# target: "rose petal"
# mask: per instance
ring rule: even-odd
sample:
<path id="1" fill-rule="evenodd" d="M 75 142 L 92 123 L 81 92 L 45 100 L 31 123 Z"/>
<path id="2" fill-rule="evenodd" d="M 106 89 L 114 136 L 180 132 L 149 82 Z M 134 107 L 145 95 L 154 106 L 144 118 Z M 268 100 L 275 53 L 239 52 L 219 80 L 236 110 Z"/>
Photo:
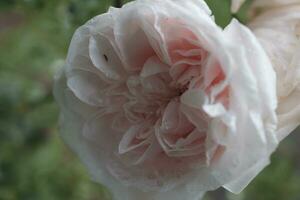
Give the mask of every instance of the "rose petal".
<path id="1" fill-rule="evenodd" d="M 97 106 L 101 105 L 103 103 L 103 99 L 102 95 L 106 85 L 98 76 L 92 73 L 88 72 L 81 71 L 77 71 L 77 73 L 70 77 L 67 82 L 68 87 L 72 90 L 77 97 L 84 102 L 90 105 Z"/>
<path id="2" fill-rule="evenodd" d="M 169 66 L 163 63 L 156 57 L 152 57 L 148 59 L 144 65 L 144 66 L 141 72 L 140 76 L 144 78 L 146 77 L 155 75 L 161 73 L 170 71 L 169 70 Z"/>
<path id="3" fill-rule="evenodd" d="M 96 36 L 92 36 L 89 40 L 89 54 L 92 61 L 95 66 L 106 76 L 111 79 L 118 80 L 126 78 L 125 74 L 125 70 L 124 70 L 121 62 L 115 50 L 108 40 L 104 37 L 100 35 L 94 35 Z"/>

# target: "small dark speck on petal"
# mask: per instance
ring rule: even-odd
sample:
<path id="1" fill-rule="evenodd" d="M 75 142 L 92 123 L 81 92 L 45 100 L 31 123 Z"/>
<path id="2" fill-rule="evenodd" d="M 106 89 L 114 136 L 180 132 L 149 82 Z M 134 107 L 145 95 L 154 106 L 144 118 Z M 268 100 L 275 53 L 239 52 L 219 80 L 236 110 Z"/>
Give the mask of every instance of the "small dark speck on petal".
<path id="1" fill-rule="evenodd" d="M 108 58 L 107 55 L 104 54 L 103 56 L 106 62 L 108 62 Z"/>

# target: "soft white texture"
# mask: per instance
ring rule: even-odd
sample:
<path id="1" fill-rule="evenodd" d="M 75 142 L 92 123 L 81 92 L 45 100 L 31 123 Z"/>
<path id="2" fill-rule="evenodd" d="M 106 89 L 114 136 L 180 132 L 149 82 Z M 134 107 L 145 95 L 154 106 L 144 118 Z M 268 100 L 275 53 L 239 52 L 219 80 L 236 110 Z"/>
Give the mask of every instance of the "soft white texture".
<path id="1" fill-rule="evenodd" d="M 224 31 L 216 25 L 206 4 L 201 0 L 139 0 L 127 4 L 121 9 L 112 8 L 105 14 L 95 17 L 77 30 L 72 39 L 65 66 L 55 79 L 54 93 L 61 109 L 61 117 L 62 137 L 80 157 L 88 168 L 94 180 L 107 186 L 112 192 L 115 200 L 199 200 L 205 192 L 223 186 L 232 192 L 239 193 L 268 163 L 270 155 L 277 147 L 278 139 L 274 132 L 277 124 L 276 109 L 277 105 L 276 90 L 276 76 L 267 56 L 252 32 L 234 19 Z"/>
<path id="2" fill-rule="evenodd" d="M 277 111 L 279 122 L 277 133 L 279 139 L 282 140 L 300 124 L 300 107 L 299 103 L 300 93 L 300 4 L 298 5 L 294 5 L 274 8 L 267 10 L 253 20 L 250 25 L 255 34 L 260 41 L 271 60 L 277 75 L 277 90 L 279 105 Z M 277 2 L 283 2 L 282 0 Z M 283 1 L 287 3 L 289 1 Z"/>

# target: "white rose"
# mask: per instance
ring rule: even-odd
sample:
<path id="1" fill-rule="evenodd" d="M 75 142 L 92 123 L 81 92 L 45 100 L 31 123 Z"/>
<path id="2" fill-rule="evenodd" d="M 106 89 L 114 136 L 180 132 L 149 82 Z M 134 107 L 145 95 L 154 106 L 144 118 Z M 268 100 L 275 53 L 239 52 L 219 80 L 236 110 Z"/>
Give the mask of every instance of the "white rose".
<path id="1" fill-rule="evenodd" d="M 76 31 L 71 43 L 65 67 L 55 79 L 55 96 L 61 108 L 62 137 L 80 157 L 89 169 L 94 180 L 107 186 L 112 192 L 116 200 L 199 200 L 204 192 L 223 186 L 233 192 L 239 192 L 255 177 L 258 172 L 268 164 L 270 155 L 278 145 L 278 139 L 274 133 L 277 123 L 275 110 L 277 105 L 276 92 L 276 77 L 268 58 L 253 34 L 235 20 L 224 30 L 216 25 L 206 4 L 200 0 L 140 0 L 127 4 L 121 9 L 111 8 L 108 13 L 95 17 Z"/>
<path id="2" fill-rule="evenodd" d="M 250 25 L 255 34 L 260 41 L 271 60 L 277 75 L 277 90 L 279 106 L 277 112 L 279 123 L 277 133 L 280 140 L 284 138 L 300 124 L 300 106 L 299 102 L 300 96 L 300 4 L 298 5 L 294 5 L 276 8 L 267 10 L 253 20 Z"/>

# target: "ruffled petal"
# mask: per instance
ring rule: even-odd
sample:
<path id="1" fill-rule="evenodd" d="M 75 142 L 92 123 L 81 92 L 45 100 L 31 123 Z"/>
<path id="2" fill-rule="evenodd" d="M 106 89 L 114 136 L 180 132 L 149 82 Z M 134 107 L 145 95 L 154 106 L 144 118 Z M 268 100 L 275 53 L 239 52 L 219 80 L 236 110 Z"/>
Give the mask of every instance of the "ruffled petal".
<path id="1" fill-rule="evenodd" d="M 97 106 L 103 104 L 103 91 L 107 86 L 98 76 L 92 73 L 83 71 L 78 71 L 68 78 L 67 83 L 68 87 L 72 90 L 77 97 L 84 102 L 90 105 Z"/>
<path id="2" fill-rule="evenodd" d="M 106 38 L 100 35 L 95 35 L 89 39 L 89 53 L 91 60 L 96 67 L 107 77 L 111 79 L 118 80 L 127 78 L 126 77 L 126 73 L 118 56 L 112 45 L 110 43 Z"/>
<path id="3" fill-rule="evenodd" d="M 279 121 L 277 131 L 277 135 L 279 142 L 287 136 L 300 124 L 299 115 L 300 116 L 298 99 L 300 90 L 300 45 L 299 37 L 300 33 L 299 29 L 300 25 L 299 21 L 300 19 L 300 1 L 278 1 L 261 1 L 261 7 L 262 6 L 278 6 L 277 8 L 267 9 L 261 15 L 257 17 L 251 22 L 250 26 L 261 43 L 272 62 L 274 70 L 276 71 L 277 79 L 277 89 L 278 103 L 277 115 Z M 254 2 L 259 6 L 260 2 Z M 275 3 L 271 5 L 272 2 Z"/>

